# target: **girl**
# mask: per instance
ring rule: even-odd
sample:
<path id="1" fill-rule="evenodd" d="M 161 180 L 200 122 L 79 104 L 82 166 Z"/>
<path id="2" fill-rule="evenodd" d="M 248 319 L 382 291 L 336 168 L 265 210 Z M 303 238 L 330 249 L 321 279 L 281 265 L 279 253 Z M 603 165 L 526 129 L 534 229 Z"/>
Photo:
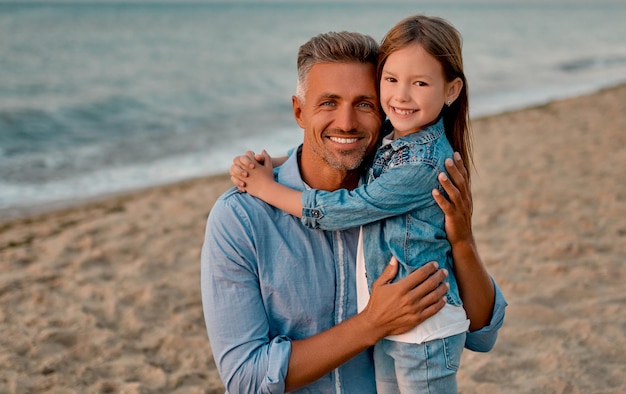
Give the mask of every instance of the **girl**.
<path id="1" fill-rule="evenodd" d="M 357 256 L 357 272 L 360 310 L 366 305 L 372 285 L 393 255 L 399 260 L 398 279 L 432 260 L 449 271 L 448 281 L 450 286 L 444 308 L 433 317 L 407 333 L 386 338 L 375 346 L 374 351 L 377 391 L 381 393 L 457 392 L 456 374 L 469 325 L 453 272 L 450 247 L 444 229 L 444 215 L 431 194 L 433 189 L 443 190 L 437 180 L 438 173 L 445 171 L 444 160 L 458 151 L 467 167 L 471 161 L 467 85 L 463 70 L 460 36 L 456 29 L 443 19 L 417 15 L 403 20 L 391 29 L 381 43 L 378 65 L 381 106 L 388 118 L 382 129 L 383 138 L 369 167 L 364 185 L 352 191 L 343 189 L 333 192 L 316 190 L 296 191 L 276 183 L 273 178 L 271 159 L 266 153 L 264 163 L 251 169 L 243 164 L 248 176 L 239 180 L 245 182 L 245 191 L 280 209 L 302 218 L 302 222 L 312 228 L 334 231 L 362 225 Z M 347 133 L 346 144 L 351 139 Z"/>

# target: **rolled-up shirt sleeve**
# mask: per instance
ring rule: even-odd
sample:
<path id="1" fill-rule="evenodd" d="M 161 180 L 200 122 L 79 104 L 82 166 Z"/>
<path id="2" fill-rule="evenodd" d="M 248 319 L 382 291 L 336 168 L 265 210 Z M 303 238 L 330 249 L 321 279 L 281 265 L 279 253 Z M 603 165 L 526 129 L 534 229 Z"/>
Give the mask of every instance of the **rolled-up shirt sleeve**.
<path id="1" fill-rule="evenodd" d="M 478 352 L 489 352 L 493 347 L 497 339 L 499 329 L 502 327 L 505 316 L 505 308 L 508 305 L 500 289 L 493 279 L 495 294 L 494 309 L 490 323 L 486 326 L 476 331 L 469 332 L 466 337 L 465 348 Z"/>
<path id="2" fill-rule="evenodd" d="M 284 336 L 269 337 L 270 327 L 263 300 L 259 283 L 254 240 L 252 239 L 245 210 L 227 198 L 221 197 L 212 209 L 207 224 L 201 258 L 201 285 L 204 316 L 211 347 L 218 371 L 229 393 L 269 393 L 284 392 L 291 347 L 291 340 Z"/>

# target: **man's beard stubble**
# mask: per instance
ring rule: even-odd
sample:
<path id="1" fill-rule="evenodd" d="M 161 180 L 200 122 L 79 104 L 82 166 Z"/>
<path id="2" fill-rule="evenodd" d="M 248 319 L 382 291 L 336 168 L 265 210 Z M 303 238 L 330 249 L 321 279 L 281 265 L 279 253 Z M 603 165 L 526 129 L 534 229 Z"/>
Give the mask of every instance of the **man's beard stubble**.
<path id="1" fill-rule="evenodd" d="M 359 169 L 363 162 L 367 149 L 366 147 L 358 150 L 341 150 L 334 152 L 323 150 L 319 153 L 317 147 L 313 151 L 320 157 L 332 168 L 341 171 L 351 171 Z"/>

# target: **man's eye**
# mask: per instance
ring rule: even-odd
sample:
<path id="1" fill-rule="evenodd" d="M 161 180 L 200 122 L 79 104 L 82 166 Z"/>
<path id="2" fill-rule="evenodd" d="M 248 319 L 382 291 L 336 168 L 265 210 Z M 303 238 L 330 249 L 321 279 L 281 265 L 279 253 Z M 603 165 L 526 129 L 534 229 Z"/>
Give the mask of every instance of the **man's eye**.
<path id="1" fill-rule="evenodd" d="M 322 106 L 334 106 L 335 104 L 334 102 L 330 101 L 326 101 L 319 104 Z"/>
<path id="2" fill-rule="evenodd" d="M 362 108 L 375 108 L 373 107 L 375 106 L 370 103 L 360 103 L 358 106 Z"/>

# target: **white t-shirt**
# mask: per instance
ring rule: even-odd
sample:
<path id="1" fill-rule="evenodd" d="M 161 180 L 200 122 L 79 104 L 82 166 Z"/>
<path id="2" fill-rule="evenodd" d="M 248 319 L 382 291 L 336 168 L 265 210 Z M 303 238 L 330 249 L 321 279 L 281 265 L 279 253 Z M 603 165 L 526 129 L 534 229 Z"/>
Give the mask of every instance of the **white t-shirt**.
<path id="1" fill-rule="evenodd" d="M 430 340 L 439 339 L 459 334 L 467 331 L 470 323 L 462 306 L 453 306 L 447 303 L 442 310 L 416 327 L 403 334 L 389 336 L 385 338 L 394 341 L 419 344 Z M 362 227 L 359 235 L 356 266 L 357 288 L 357 302 L 358 312 L 362 311 L 368 303 L 370 297 L 365 270 L 365 262 L 363 250 L 363 246 Z"/>

